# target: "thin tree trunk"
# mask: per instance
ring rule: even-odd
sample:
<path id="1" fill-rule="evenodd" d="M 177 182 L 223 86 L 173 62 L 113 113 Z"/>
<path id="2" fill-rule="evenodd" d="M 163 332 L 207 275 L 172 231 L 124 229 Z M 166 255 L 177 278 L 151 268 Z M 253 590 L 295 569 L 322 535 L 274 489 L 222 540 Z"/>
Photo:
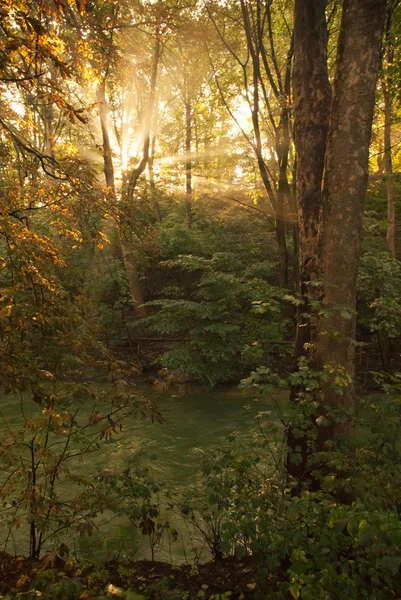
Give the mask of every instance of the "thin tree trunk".
<path id="1" fill-rule="evenodd" d="M 299 265 L 300 261 L 299 252 L 299 234 L 298 215 L 297 192 L 297 184 L 296 180 L 297 166 L 297 158 L 295 154 L 295 157 L 292 171 L 291 198 L 292 231 L 293 249 L 293 264 L 295 284 L 295 289 L 299 294 L 300 288 L 300 272 Z M 297 316 L 297 322 L 299 321 L 298 314 Z"/>
<path id="2" fill-rule="evenodd" d="M 278 249 L 279 259 L 279 286 L 282 288 L 288 288 L 288 252 L 286 240 L 286 222 L 283 214 L 278 214 L 275 219 L 275 232 Z M 283 208 L 283 204 L 278 201 L 277 208 L 281 212 Z"/>
<path id="3" fill-rule="evenodd" d="M 43 111 L 44 129 L 45 153 L 53 159 L 55 159 L 54 137 L 53 122 L 53 113 L 51 101 L 47 100 Z M 54 173 L 54 168 L 52 165 L 52 169 Z"/>
<path id="4" fill-rule="evenodd" d="M 186 132 L 185 145 L 186 161 L 185 165 L 186 181 L 185 209 L 186 213 L 186 223 L 189 229 L 192 224 L 192 161 L 191 156 L 192 134 L 192 118 L 191 103 L 188 97 L 187 97 L 185 105 L 185 112 Z"/>
<path id="5" fill-rule="evenodd" d="M 277 197 L 277 212 L 276 227 L 280 261 L 280 274 L 279 281 L 280 287 L 286 288 L 289 286 L 288 273 L 289 260 L 287 244 L 285 235 L 288 223 L 290 219 L 291 205 L 291 189 L 288 180 L 288 163 L 290 140 L 288 125 L 288 108 L 283 108 L 278 129 L 276 133 L 276 151 L 279 167 L 279 177 L 276 195 Z"/>
<path id="6" fill-rule="evenodd" d="M 226 100 L 215 71 L 215 79 L 223 102 L 229 113 L 239 127 L 247 141 L 251 144 L 257 160 L 259 171 L 275 220 L 275 232 L 279 257 L 279 286 L 288 288 L 288 252 L 286 236 L 286 205 L 290 206 L 291 200 L 288 194 L 289 187 L 287 172 L 290 143 L 289 128 L 289 108 L 283 105 L 290 101 L 291 69 L 293 50 L 293 40 L 291 40 L 284 72 L 279 63 L 275 46 L 271 14 L 271 3 L 263 0 L 248 1 L 240 0 L 242 20 L 249 56 L 244 64 L 226 41 L 223 33 L 217 25 L 209 8 L 208 13 L 224 44 L 241 68 L 243 75 L 247 101 L 251 110 L 253 127 L 253 141 L 235 117 Z M 280 183 L 285 182 L 285 188 L 277 186 L 264 159 L 260 126 L 260 91 L 263 96 L 264 106 L 267 110 L 267 116 L 271 126 L 280 173 Z M 280 121 L 278 124 L 275 116 L 276 108 L 272 109 L 271 91 L 280 108 Z M 260 69 L 263 69 L 269 83 L 268 87 Z M 252 71 L 252 76 L 248 76 L 248 65 Z M 265 46 L 266 37 L 269 44 L 269 50 Z"/>
<path id="7" fill-rule="evenodd" d="M 394 184 L 392 162 L 391 139 L 391 113 L 392 101 L 389 90 L 385 90 L 384 95 L 385 123 L 384 132 L 385 143 L 384 144 L 385 168 L 387 199 L 387 229 L 386 238 L 389 251 L 392 257 L 396 257 L 396 221 L 395 202 L 396 198 Z"/>
<path id="8" fill-rule="evenodd" d="M 151 154 L 149 158 L 148 164 L 149 178 L 151 192 L 153 211 L 156 222 L 160 224 L 162 220 L 160 208 L 157 196 L 157 193 L 154 176 L 154 171 L 153 167 L 154 163 L 155 145 L 156 141 L 156 135 L 154 134 L 152 138 L 151 149 Z"/>
<path id="9" fill-rule="evenodd" d="M 287 57 L 283 92 L 285 100 L 281 110 L 280 120 L 276 132 L 275 146 L 279 169 L 279 177 L 277 194 L 279 207 L 283 213 L 287 209 L 286 227 L 292 223 L 291 232 L 293 236 L 293 259 L 295 264 L 294 273 L 294 282 L 296 290 L 298 283 L 298 241 L 296 237 L 298 233 L 298 228 L 294 224 L 294 219 L 296 219 L 297 211 L 296 196 L 292 193 L 296 191 L 296 185 L 292 191 L 288 178 L 289 162 L 291 145 L 290 124 L 290 113 L 288 103 L 291 96 L 291 79 L 294 45 L 294 37 L 292 34 L 290 46 Z M 288 251 L 286 246 L 286 271 L 287 275 L 286 280 L 286 287 L 288 287 Z M 260 51 L 264 52 L 264 46 L 262 46 Z M 267 63 L 266 58 L 263 62 Z"/>
<path id="10" fill-rule="evenodd" d="M 124 233 L 123 228 L 119 227 L 119 239 L 130 292 L 134 305 L 134 312 L 139 319 L 147 316 L 146 306 L 143 306 L 144 300 L 141 282 L 137 270 L 132 245 Z M 104 174 L 105 174 L 106 184 L 114 195 L 116 195 L 114 175 L 114 166 L 107 119 L 107 106 L 105 94 L 105 82 L 103 82 L 97 91 L 97 99 L 100 105 L 100 119 L 102 134 Z"/>
<path id="11" fill-rule="evenodd" d="M 106 183 L 107 186 L 111 188 L 115 193 L 114 170 L 112 153 L 107 118 L 107 106 L 105 92 L 105 83 L 104 80 L 97 90 L 97 100 L 100 106 L 100 110 L 99 114 L 102 134 L 103 156 L 103 165 Z"/>
<path id="12" fill-rule="evenodd" d="M 127 275 L 128 283 L 131 296 L 134 302 L 134 307 L 135 315 L 139 318 L 143 318 L 148 316 L 146 305 L 144 307 L 144 298 L 141 281 L 139 277 L 131 241 L 127 240 L 123 233 L 120 230 L 120 243 L 125 267 Z"/>
<path id="13" fill-rule="evenodd" d="M 129 179 L 127 191 L 127 197 L 129 202 L 133 202 L 133 195 L 139 178 L 145 169 L 149 158 L 150 140 L 150 136 L 156 97 L 156 86 L 159 62 L 160 58 L 161 50 L 159 30 L 157 28 L 155 35 L 156 37 L 151 76 L 149 100 L 144 125 L 142 158 L 136 168 L 132 170 Z"/>
<path id="14" fill-rule="evenodd" d="M 137 167 L 132 170 L 129 176 L 127 186 L 122 185 L 122 194 L 127 194 L 127 201 L 132 204 L 134 197 L 134 192 L 139 179 L 145 169 L 149 159 L 150 139 L 153 116 L 156 99 L 156 88 L 158 69 L 161 51 L 160 35 L 157 27 L 155 33 L 155 44 L 153 58 L 148 105 L 144 124 L 142 157 Z M 126 227 L 120 225 L 120 241 L 131 295 L 134 301 L 134 309 L 137 317 L 142 318 L 147 316 L 147 308 L 143 305 L 144 299 L 142 286 L 136 266 L 134 251 L 132 245 L 130 233 L 126 231 Z"/>
<path id="15" fill-rule="evenodd" d="M 390 91 L 391 81 L 390 75 L 384 78 L 383 86 L 384 106 L 384 162 L 386 182 L 387 202 L 387 227 L 386 238 L 389 252 L 393 258 L 396 256 L 396 221 L 395 202 L 396 198 L 394 185 L 392 159 L 391 119 L 392 117 L 392 100 Z M 387 63 L 391 64 L 393 57 L 392 47 L 388 47 L 386 54 Z"/>
<path id="16" fill-rule="evenodd" d="M 268 170 L 262 154 L 261 136 L 259 127 L 258 106 L 257 92 L 254 93 L 256 97 L 254 109 L 252 114 L 254 130 L 256 142 L 254 150 L 256 155 L 260 174 L 275 217 L 275 232 L 279 256 L 279 286 L 283 288 L 288 288 L 288 251 L 285 234 L 284 193 L 277 194 L 277 198 L 270 181 Z"/>
<path id="17" fill-rule="evenodd" d="M 260 57 L 262 59 L 265 70 L 276 97 L 282 92 L 280 78 L 279 82 L 280 90 L 277 88 L 267 61 L 267 57 L 262 38 L 261 15 L 262 4 L 259 0 L 255 3 L 257 19 L 256 29 L 250 6 L 245 0 L 241 0 L 241 9 L 248 50 L 252 60 L 253 72 L 252 76 L 253 94 L 252 119 L 254 136 L 253 148 L 257 159 L 260 174 L 275 217 L 275 231 L 278 248 L 279 260 L 279 285 L 284 288 L 288 288 L 288 252 L 285 233 L 285 189 L 276 190 L 271 180 L 268 168 L 263 157 L 262 140 L 260 125 L 260 108 L 259 87 L 261 86 L 267 106 L 270 106 L 261 74 Z M 283 126 L 288 125 L 288 112 L 285 107 L 281 114 L 281 121 L 278 127 L 274 126 L 275 134 L 275 143 L 279 166 L 287 168 L 288 160 L 289 136 L 286 141 Z M 283 151 L 285 143 L 288 143 L 287 152 Z M 271 30 L 268 34 L 272 45 Z M 280 174 L 283 182 L 283 168 Z M 267 17 L 271 8 L 267 8 Z"/>
<path id="18" fill-rule="evenodd" d="M 52 100 L 51 94 L 44 93 L 43 103 L 44 102 L 42 115 L 44 127 L 43 131 L 44 133 L 44 151 L 46 155 L 52 159 L 47 166 L 49 172 L 54 175 L 55 173 L 55 145 L 54 122 L 53 100 Z M 56 79 L 56 74 L 52 65 L 49 65 L 50 74 L 53 81 Z M 42 90 L 45 91 L 46 87 Z"/>

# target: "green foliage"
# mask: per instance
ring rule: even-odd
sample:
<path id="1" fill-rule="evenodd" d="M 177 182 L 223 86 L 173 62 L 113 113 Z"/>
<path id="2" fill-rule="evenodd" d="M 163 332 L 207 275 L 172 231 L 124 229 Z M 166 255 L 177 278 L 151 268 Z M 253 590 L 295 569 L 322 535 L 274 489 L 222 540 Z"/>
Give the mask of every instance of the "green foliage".
<path id="1" fill-rule="evenodd" d="M 205 542 L 214 558 L 218 559 L 225 555 L 235 554 L 240 557 L 246 554 L 256 554 L 261 551 L 260 534 L 264 527 L 263 523 L 266 516 L 272 511 L 277 510 L 276 503 L 280 503 L 279 497 L 283 482 L 281 465 L 283 448 L 281 438 L 281 427 L 270 412 L 258 413 L 257 405 L 249 409 L 256 413 L 258 428 L 249 436 L 231 435 L 224 446 L 205 454 L 201 470 L 202 475 L 197 482 L 179 502 L 180 510 L 184 517 Z"/>
<path id="2" fill-rule="evenodd" d="M 294 498 L 284 503 L 282 517 L 286 523 L 281 540 L 282 548 L 289 557 L 289 566 L 287 572 L 288 582 L 280 586 L 280 591 L 271 597 L 283 598 L 288 590 L 294 598 L 304 598 L 308 600 L 316 597 L 332 599 L 344 596 L 354 599 L 363 598 L 385 599 L 400 586 L 401 581 L 399 576 L 401 531 L 398 516 L 384 511 L 367 510 L 361 503 L 356 502 L 351 506 L 339 505 L 323 495 L 312 494 Z"/>
<path id="3" fill-rule="evenodd" d="M 42 571 L 37 574 L 32 584 L 34 591 L 27 594 L 28 600 L 37 598 L 39 594 L 44 598 L 50 600 L 76 600 L 80 597 L 84 587 L 83 580 L 78 577 L 66 577 L 62 572 L 58 572 L 53 570 Z"/>
<path id="4" fill-rule="evenodd" d="M 282 316 L 281 291 L 268 281 L 271 267 L 269 261 L 259 262 L 250 267 L 240 254 L 244 249 L 241 244 L 236 248 L 212 253 L 213 248 L 222 244 L 218 238 L 211 238 L 213 227 L 208 231 L 185 232 L 186 239 L 194 244 L 198 253 L 182 255 L 165 263 L 166 269 L 175 271 L 179 269 L 186 284 L 184 288 L 165 288 L 173 297 L 157 300 L 149 304 L 157 309 L 156 313 L 147 319 L 147 327 L 161 335 L 182 337 L 182 342 L 163 354 L 161 361 L 163 366 L 175 372 L 180 372 L 211 387 L 219 383 L 232 380 L 241 376 L 246 368 L 255 366 L 268 359 L 269 352 L 275 352 L 283 338 L 287 324 Z"/>
<path id="5" fill-rule="evenodd" d="M 78 539 L 76 553 L 81 561 L 88 561 L 93 565 L 98 567 L 110 561 L 132 561 L 138 558 L 140 551 L 140 535 L 137 528 L 130 523 L 124 523 L 124 526 L 119 526 L 116 531 L 108 531 L 106 536 L 103 527 L 96 530 L 89 536 L 84 536 Z"/>
<path id="6" fill-rule="evenodd" d="M 37 558 L 45 548 L 64 548 L 64 553 L 70 551 L 63 542 L 66 533 L 72 529 L 81 537 L 92 534 L 96 527 L 96 517 L 107 507 L 103 480 L 94 481 L 84 468 L 92 455 L 120 431 L 121 421 L 129 414 L 146 412 L 145 402 L 124 387 L 121 382 L 112 395 L 97 394 L 89 386 L 73 384 L 60 386 L 54 381 L 52 386 L 35 386 L 33 398 L 21 395 L 21 427 L 5 428 L 0 449 L 3 482 L 0 494 L 3 502 L 0 524 L 10 531 L 25 525 L 30 541 L 30 555 Z M 85 419 L 81 418 L 80 410 L 83 404 L 91 402 L 94 411 Z"/>
<path id="7" fill-rule="evenodd" d="M 115 476 L 107 473 L 106 477 L 107 487 L 111 493 L 111 497 L 116 499 L 114 505 L 112 500 L 109 507 L 117 514 L 128 518 L 130 523 L 148 540 L 152 562 L 155 560 L 155 554 L 161 543 L 163 537 L 169 536 L 172 541 L 176 540 L 178 535 L 177 531 L 170 527 L 170 523 L 164 516 L 162 508 L 161 495 L 162 484 L 156 481 L 151 475 L 148 467 L 143 466 L 136 455 L 128 458 L 122 473 Z M 168 495 L 166 494 L 163 501 L 167 501 Z"/>
<path id="8" fill-rule="evenodd" d="M 386 253 L 366 253 L 361 257 L 358 281 L 358 296 L 364 305 L 360 312 L 360 324 L 368 326 L 372 332 L 378 332 L 391 338 L 401 337 L 401 266 L 399 261 L 391 257 Z"/>
<path id="9" fill-rule="evenodd" d="M 401 592 L 401 552 L 400 493 L 401 485 L 398 466 L 401 460 L 400 397 L 400 377 L 385 378 L 386 396 L 361 402 L 354 453 L 329 450 L 319 456 L 319 461 L 329 461 L 331 474 L 322 480 L 320 492 L 305 491 L 293 496 L 283 477 L 283 461 L 279 451 L 280 427 L 266 428 L 265 422 L 252 439 L 241 440 L 233 438 L 226 448 L 209 454 L 205 459 L 201 480 L 182 507 L 186 516 L 201 533 L 214 556 L 249 553 L 270 573 L 278 574 L 262 591 L 269 597 L 280 599 L 291 597 L 309 600 L 320 598 L 334 600 L 339 597 L 385 600 Z M 339 492 L 346 487 L 353 502 L 342 502 Z M 274 377 L 267 373 L 267 389 Z M 259 379 L 251 378 L 257 387 Z"/>

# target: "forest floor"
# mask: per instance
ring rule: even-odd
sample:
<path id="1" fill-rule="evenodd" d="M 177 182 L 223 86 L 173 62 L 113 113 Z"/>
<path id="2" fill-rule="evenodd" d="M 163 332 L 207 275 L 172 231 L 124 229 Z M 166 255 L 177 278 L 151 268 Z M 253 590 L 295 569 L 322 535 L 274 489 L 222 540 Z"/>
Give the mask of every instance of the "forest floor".
<path id="1" fill-rule="evenodd" d="M 40 562 L 22 557 L 16 557 L 0 552 L 0 598 L 7 600 L 14 598 L 43 598 L 81 600 L 100 598 L 108 599 L 143 600 L 210 600 L 249 600 L 262 597 L 258 593 L 261 588 L 270 587 L 273 582 L 261 571 L 260 567 L 249 557 L 240 560 L 232 557 L 200 565 L 187 565 L 175 566 L 167 563 L 147 561 L 128 563 L 108 562 L 100 568 L 86 567 L 79 563 L 46 556 Z"/>

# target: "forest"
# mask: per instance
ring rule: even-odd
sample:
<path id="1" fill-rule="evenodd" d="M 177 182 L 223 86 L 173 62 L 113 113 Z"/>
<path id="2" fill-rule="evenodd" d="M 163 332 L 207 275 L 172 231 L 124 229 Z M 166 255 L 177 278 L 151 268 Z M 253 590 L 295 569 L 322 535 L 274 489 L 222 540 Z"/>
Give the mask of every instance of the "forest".
<path id="1" fill-rule="evenodd" d="M 0 0 L 0 599 L 107 600 L 395 600 L 401 598 L 401 10 L 398 0 Z"/>

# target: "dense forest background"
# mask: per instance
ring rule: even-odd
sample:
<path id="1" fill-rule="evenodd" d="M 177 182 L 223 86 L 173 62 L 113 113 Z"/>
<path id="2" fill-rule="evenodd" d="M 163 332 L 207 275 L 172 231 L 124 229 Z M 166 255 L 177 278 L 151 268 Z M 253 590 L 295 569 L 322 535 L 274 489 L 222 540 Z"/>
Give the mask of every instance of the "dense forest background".
<path id="1" fill-rule="evenodd" d="M 5 597 L 94 598 L 244 598 L 398 598 L 401 593 L 400 453 L 401 247 L 400 9 L 396 0 L 201 0 L 0 0 L 0 399 L 0 533 Z M 217 445 L 195 469 L 197 484 L 175 495 L 153 474 L 158 458 L 142 459 L 140 447 L 127 451 L 123 464 L 88 475 L 89 464 L 125 437 L 126 422 L 163 423 L 165 414 L 155 400 L 165 395 L 172 403 L 195 392 L 218 403 L 219 393 L 236 397 L 238 384 L 254 405 L 256 426 Z M 126 543 L 129 536 L 147 539 L 151 569 L 160 547 L 177 541 L 185 522 L 193 528 L 192 561 L 201 563 L 195 545 L 204 545 L 223 572 L 159 571 L 152 589 L 149 573 L 122 564 L 145 556 Z M 87 562 L 98 541 L 100 516 L 125 518 L 127 532 L 95 568 Z M 11 561 L 15 536 L 26 540 L 22 570 Z M 81 539 L 81 550 L 72 551 L 72 537 Z M 113 560 L 114 571 L 105 570 L 105 558 Z"/>

